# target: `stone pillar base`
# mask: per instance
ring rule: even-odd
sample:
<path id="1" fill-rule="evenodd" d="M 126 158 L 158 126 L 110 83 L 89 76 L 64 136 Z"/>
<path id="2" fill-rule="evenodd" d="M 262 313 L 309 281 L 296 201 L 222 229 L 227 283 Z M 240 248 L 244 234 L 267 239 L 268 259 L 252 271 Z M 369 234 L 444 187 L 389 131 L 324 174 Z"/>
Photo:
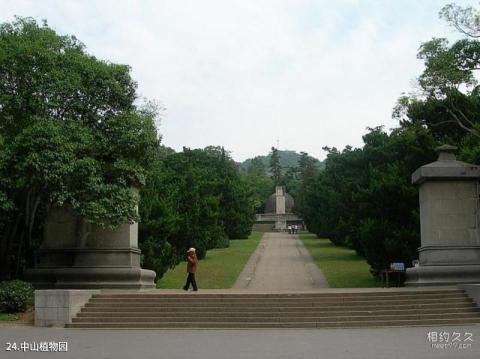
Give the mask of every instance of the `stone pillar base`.
<path id="1" fill-rule="evenodd" d="M 154 280 L 156 275 L 154 271 L 142 269 L 138 267 L 125 267 L 121 268 L 115 267 L 108 267 L 104 268 L 100 267 L 76 267 L 60 268 L 37 268 L 27 270 L 25 274 L 27 279 L 37 288 L 74 289 L 98 289 L 102 288 L 117 289 L 150 289 L 155 287 Z"/>
<path id="2" fill-rule="evenodd" d="M 405 286 L 417 287 L 465 284 L 480 283 L 480 265 L 439 265 L 435 266 L 424 266 L 409 268 L 406 271 L 406 277 Z"/>

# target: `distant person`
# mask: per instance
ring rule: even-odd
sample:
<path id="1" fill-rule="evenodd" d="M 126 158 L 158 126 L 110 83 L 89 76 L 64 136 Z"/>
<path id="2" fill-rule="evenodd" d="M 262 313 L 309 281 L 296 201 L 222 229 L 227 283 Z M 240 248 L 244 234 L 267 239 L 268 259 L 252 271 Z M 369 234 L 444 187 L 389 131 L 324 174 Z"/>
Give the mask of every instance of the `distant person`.
<path id="1" fill-rule="evenodd" d="M 293 228 L 294 234 L 297 234 L 298 230 L 298 226 L 296 224 L 293 226 L 294 230 Z"/>
<path id="2" fill-rule="evenodd" d="M 288 233 L 291 234 L 292 234 L 292 226 L 290 225 L 288 225 Z"/>
<path id="3" fill-rule="evenodd" d="M 198 261 L 195 248 L 190 248 L 187 252 L 187 272 L 188 274 L 186 283 L 184 287 L 182 288 L 187 292 L 191 284 L 193 288 L 193 291 L 198 291 L 198 290 L 195 278 L 195 273 L 197 268 L 198 262 Z"/>

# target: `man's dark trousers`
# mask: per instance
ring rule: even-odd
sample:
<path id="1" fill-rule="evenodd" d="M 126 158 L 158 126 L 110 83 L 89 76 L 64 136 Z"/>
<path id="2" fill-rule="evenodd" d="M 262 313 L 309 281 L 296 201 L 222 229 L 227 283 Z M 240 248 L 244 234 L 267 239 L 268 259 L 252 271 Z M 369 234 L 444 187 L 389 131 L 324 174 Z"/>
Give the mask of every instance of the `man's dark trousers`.
<path id="1" fill-rule="evenodd" d="M 188 273 L 188 275 L 186 283 L 184 287 L 183 288 L 184 290 L 188 290 L 190 286 L 190 283 L 192 286 L 194 291 L 196 291 L 198 290 L 195 278 L 195 273 Z"/>

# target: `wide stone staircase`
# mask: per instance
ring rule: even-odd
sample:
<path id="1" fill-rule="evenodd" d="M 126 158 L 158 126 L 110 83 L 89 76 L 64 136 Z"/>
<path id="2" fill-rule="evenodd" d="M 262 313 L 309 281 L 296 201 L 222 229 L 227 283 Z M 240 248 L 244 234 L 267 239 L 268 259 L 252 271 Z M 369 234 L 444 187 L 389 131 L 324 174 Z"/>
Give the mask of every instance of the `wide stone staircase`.
<path id="1" fill-rule="evenodd" d="M 67 327 L 74 328 L 312 328 L 347 327 L 410 326 L 454 325 L 459 324 L 480 323 L 480 310 L 470 298 L 462 290 L 450 289 L 446 290 L 387 290 L 371 292 L 341 292 L 266 294 L 235 293 L 227 294 L 201 293 L 163 294 L 154 292 L 110 293 L 95 294 Z"/>

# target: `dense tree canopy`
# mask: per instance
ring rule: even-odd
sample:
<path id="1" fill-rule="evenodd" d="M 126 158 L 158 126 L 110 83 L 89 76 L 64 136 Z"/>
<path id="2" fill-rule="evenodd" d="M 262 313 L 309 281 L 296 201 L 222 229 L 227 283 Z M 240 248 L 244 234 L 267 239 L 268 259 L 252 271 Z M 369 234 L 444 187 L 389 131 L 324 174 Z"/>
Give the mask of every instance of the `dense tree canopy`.
<path id="1" fill-rule="evenodd" d="M 260 157 L 254 157 L 249 163 L 247 168 L 244 172 L 244 179 L 251 192 L 252 201 L 255 213 L 264 213 L 265 207 L 265 201 L 272 192 L 274 188 L 274 183 L 270 176 L 268 176 L 265 164 Z"/>
<path id="2" fill-rule="evenodd" d="M 480 102 L 480 93 L 476 74 L 480 67 L 480 43 L 477 39 L 480 33 L 479 16 L 478 11 L 471 8 L 463 8 L 453 4 L 448 4 L 441 10 L 440 15 L 451 25 L 460 31 L 465 37 L 451 44 L 444 38 L 435 38 L 422 44 L 418 52 L 418 58 L 424 61 L 425 69 L 418 79 L 418 84 L 421 91 L 401 98 L 394 112 L 404 125 L 417 122 L 429 128 L 437 137 L 442 136 L 446 139 L 459 142 L 466 134 L 480 138 L 478 111 Z"/>
<path id="3" fill-rule="evenodd" d="M 419 245 L 418 204 L 418 191 L 410 182 L 411 174 L 418 167 L 435 159 L 434 148 L 435 142 L 432 136 L 422 127 L 395 130 L 389 134 L 380 127 L 371 129 L 363 138 L 365 145 L 359 149 L 348 147 L 341 151 L 327 148 L 328 153 L 325 169 L 305 181 L 301 190 L 301 205 L 299 209 L 311 230 L 320 236 L 330 238 L 333 243 L 348 246 L 356 249 L 358 253 L 366 256 L 367 260 L 374 269 L 381 269 L 394 260 L 402 260 L 408 263 L 416 257 L 416 250 Z"/>
<path id="4" fill-rule="evenodd" d="M 272 147 L 271 152 L 265 156 L 259 156 L 245 161 L 239 165 L 244 173 L 250 189 L 253 193 L 256 213 L 264 213 L 265 201 L 274 191 L 275 184 L 285 185 L 288 192 L 296 199 L 299 194 L 299 189 L 306 177 L 310 177 L 317 169 L 323 168 L 324 164 L 316 159 L 303 152 L 298 153 L 294 151 L 284 150 L 280 150 Z"/>
<path id="5" fill-rule="evenodd" d="M 204 257 L 208 249 L 229 246 L 228 239 L 246 239 L 252 230 L 254 206 L 252 194 L 234 162 L 223 148 L 215 147 L 208 147 L 203 150 L 184 148 L 183 152 L 175 153 L 160 152 L 154 169 L 147 178 L 147 184 L 142 190 L 140 209 L 142 220 L 140 224 L 140 245 L 144 254 L 144 267 L 154 269 L 160 277 L 170 267 L 184 259 L 187 248 L 194 246 L 200 259 Z"/>
<path id="6" fill-rule="evenodd" d="M 140 109 L 134 104 L 136 84 L 131 78 L 129 67 L 101 61 L 85 52 L 84 46 L 75 37 L 58 35 L 45 24 L 39 25 L 33 19 L 17 18 L 14 22 L 2 24 L 0 30 L 0 237 L 1 276 L 7 276 L 17 272 L 26 264 L 32 264 L 33 252 L 41 239 L 41 226 L 49 205 L 69 205 L 82 220 L 103 225 L 112 225 L 137 220 L 137 196 L 129 188 L 143 184 L 151 155 L 159 142 L 153 121 L 154 112 Z"/>
<path id="7" fill-rule="evenodd" d="M 328 238 L 336 244 L 350 246 L 366 257 L 374 271 L 387 267 L 390 262 L 401 260 L 408 265 L 418 256 L 417 249 L 420 244 L 418 190 L 411 183 L 411 174 L 420 166 L 435 160 L 434 147 L 446 143 L 459 146 L 461 159 L 480 164 L 479 122 L 480 118 L 480 99 L 475 73 L 480 67 L 480 45 L 476 39 L 480 33 L 478 12 L 470 8 L 464 8 L 451 4 L 443 8 L 440 15 L 464 34 L 465 38 L 450 45 L 446 39 L 432 39 L 419 47 L 418 58 L 424 61 L 426 67 L 417 80 L 421 92 L 400 98 L 393 114 L 399 121 L 399 127 L 388 133 L 380 127 L 371 129 L 363 136 L 364 145 L 360 148 L 347 147 L 341 151 L 334 148 L 324 148 L 328 152 L 325 170 L 305 176 L 300 189 L 298 210 L 304 217 L 311 231 Z"/>
<path id="8" fill-rule="evenodd" d="M 50 206 L 61 205 L 72 208 L 79 222 L 111 226 L 140 220 L 140 242 L 145 267 L 154 269 L 160 277 L 167 268 L 181 260 L 187 247 L 195 245 L 201 258 L 209 248 L 228 246 L 230 238 L 245 238 L 250 234 L 256 202 L 252 185 L 223 148 L 208 147 L 203 150 L 184 149 L 180 154 L 162 146 L 153 123 L 159 107 L 150 102 L 138 106 L 135 82 L 131 79 L 129 67 L 99 60 L 86 52 L 84 45 L 73 36 L 61 36 L 45 24 L 41 25 L 29 18 L 18 18 L 13 22 L 0 25 L 0 252 L 2 277 L 19 276 L 23 267 L 32 265 L 34 256 L 42 240 L 42 226 Z M 141 186 L 140 197 L 130 188 Z"/>
<path id="9" fill-rule="evenodd" d="M 270 163 L 269 166 L 272 179 L 275 185 L 281 185 L 283 184 L 282 173 L 282 168 L 280 162 L 280 156 L 277 148 L 273 147 L 271 149 Z"/>
<path id="10" fill-rule="evenodd" d="M 19 276 L 24 266 L 32 265 L 35 252 L 42 240 L 42 225 L 49 208 L 54 205 L 69 206 L 78 215 L 78 220 L 108 226 L 140 220 L 139 242 L 144 267 L 154 269 L 160 277 L 170 267 L 182 260 L 188 247 L 195 246 L 201 259 L 210 248 L 229 246 L 229 239 L 247 237 L 251 230 L 254 212 L 262 213 L 265 201 L 276 185 L 285 185 L 296 200 L 295 210 L 303 217 L 312 232 L 331 239 L 333 243 L 351 247 L 366 258 L 374 272 L 400 259 L 408 264 L 416 257 L 419 244 L 418 190 L 410 183 L 411 174 L 416 168 L 435 159 L 434 147 L 444 143 L 458 145 L 461 159 L 480 164 L 480 92 L 476 73 L 480 68 L 480 17 L 478 11 L 451 4 L 441 9 L 440 16 L 463 34 L 464 38 L 452 43 L 437 37 L 420 45 L 418 56 L 426 66 L 417 81 L 420 92 L 401 97 L 393 112 L 400 126 L 388 132 L 381 127 L 367 129 L 361 148 L 324 148 L 328 155 L 323 167 L 305 152 L 295 165 L 282 166 L 280 151 L 273 146 L 267 160 L 263 157 L 253 158 L 242 171 L 223 148 L 187 149 L 177 153 L 162 145 L 153 122 L 159 111 L 155 105 L 139 105 L 129 67 L 99 60 L 86 52 L 84 45 L 73 36 L 61 36 L 46 25 L 24 18 L 0 25 L 0 241 L 0 277 Z M 130 187 L 142 187 L 138 196 Z"/>

